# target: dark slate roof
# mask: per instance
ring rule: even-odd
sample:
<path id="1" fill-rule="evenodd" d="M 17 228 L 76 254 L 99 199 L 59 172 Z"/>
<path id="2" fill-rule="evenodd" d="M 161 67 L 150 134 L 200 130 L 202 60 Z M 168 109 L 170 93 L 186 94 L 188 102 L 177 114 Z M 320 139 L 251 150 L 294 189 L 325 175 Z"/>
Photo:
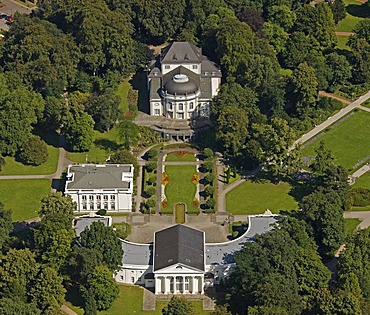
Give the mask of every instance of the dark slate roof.
<path id="1" fill-rule="evenodd" d="M 70 167 L 68 175 L 73 174 L 73 181 L 70 181 L 67 175 L 67 182 L 66 189 L 126 189 L 130 188 L 130 181 L 127 179 L 123 179 L 123 173 L 132 173 L 133 165 L 128 165 L 112 164 L 102 165 L 85 164 L 81 165 L 74 165 Z"/>
<path id="2" fill-rule="evenodd" d="M 205 270 L 204 251 L 204 232 L 182 225 L 176 225 L 155 233 L 154 252 L 154 271 L 156 271 L 179 263 L 184 265 L 190 267 L 203 271 Z"/>
<path id="3" fill-rule="evenodd" d="M 162 89 L 170 94 L 190 94 L 194 93 L 198 91 L 200 86 L 200 79 L 198 75 L 183 66 L 180 66 L 167 73 L 163 76 L 162 85 L 163 85 Z M 186 75 L 189 79 L 189 81 L 185 83 L 177 83 L 173 81 L 174 76 L 178 74 L 182 74 Z"/>
<path id="4" fill-rule="evenodd" d="M 75 231 L 77 237 L 79 237 L 81 233 L 82 232 L 87 228 L 89 228 L 92 223 L 97 222 L 102 222 L 106 227 L 110 226 L 110 217 L 104 216 L 100 216 L 97 215 L 93 216 L 85 216 L 77 217 L 73 219 L 73 228 Z"/>
<path id="5" fill-rule="evenodd" d="M 201 49 L 192 44 L 188 42 L 175 42 L 162 49 L 160 59 L 161 63 L 182 63 L 186 62 L 191 63 L 200 63 L 202 54 L 201 53 Z"/>

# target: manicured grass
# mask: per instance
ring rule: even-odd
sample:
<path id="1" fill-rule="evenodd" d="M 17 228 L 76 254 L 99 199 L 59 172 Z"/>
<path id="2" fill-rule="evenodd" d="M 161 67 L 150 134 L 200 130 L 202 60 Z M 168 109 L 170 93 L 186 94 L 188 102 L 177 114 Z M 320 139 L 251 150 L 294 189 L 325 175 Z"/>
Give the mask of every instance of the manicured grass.
<path id="1" fill-rule="evenodd" d="M 57 169 L 59 154 L 59 149 L 48 144 L 49 159 L 43 164 L 38 166 L 25 165 L 20 162 L 16 161 L 16 159 L 12 157 L 5 157 L 6 165 L 1 170 L 0 175 L 42 175 L 53 174 Z"/>
<path id="2" fill-rule="evenodd" d="M 4 204 L 6 209 L 12 209 L 12 217 L 13 221 L 20 221 L 36 217 L 41 205 L 41 199 L 49 193 L 51 188 L 51 181 L 47 179 L 25 179 L 21 180 L 0 180 L 0 201 Z"/>
<path id="3" fill-rule="evenodd" d="M 332 151 L 335 163 L 344 167 L 347 169 L 351 169 L 359 162 L 370 155 L 370 136 L 369 138 L 368 133 L 370 122 L 370 113 L 362 111 L 358 111 L 352 116 L 340 124 L 332 128 L 324 135 L 316 141 L 303 149 L 303 156 L 314 156 L 315 154 L 314 149 L 319 146 L 320 141 L 324 142 L 326 147 Z"/>
<path id="4" fill-rule="evenodd" d="M 181 204 L 176 204 L 175 209 L 175 221 L 176 223 L 181 224 L 185 223 L 185 206 L 182 202 Z"/>
<path id="5" fill-rule="evenodd" d="M 165 188 L 165 194 L 168 201 L 168 210 L 172 210 L 175 204 L 179 202 L 184 202 L 187 206 L 188 211 L 193 208 L 192 202 L 195 195 L 196 190 L 196 186 L 192 182 L 192 177 L 196 171 L 196 166 L 180 165 L 182 166 L 166 166 L 165 171 L 169 177 L 169 181 Z"/>
<path id="6" fill-rule="evenodd" d="M 370 206 L 354 206 L 349 210 L 352 211 L 370 211 Z"/>
<path id="7" fill-rule="evenodd" d="M 179 151 L 177 152 L 173 152 L 169 153 L 166 157 L 166 161 L 177 162 L 195 162 L 196 160 L 196 159 L 193 153 L 183 154 L 186 152 L 182 153 L 181 152 L 183 151 Z"/>
<path id="8" fill-rule="evenodd" d="M 363 20 L 364 18 L 359 16 L 363 16 L 363 12 L 366 11 L 362 8 L 366 8 L 360 2 L 353 0 L 344 0 L 344 2 L 346 6 L 347 13 L 345 18 L 339 22 L 336 28 L 337 33 L 338 32 L 352 32 L 359 21 Z M 358 10 L 363 11 L 359 14 L 358 15 Z"/>
<path id="9" fill-rule="evenodd" d="M 337 46 L 339 49 L 346 50 L 351 50 L 349 46 L 347 44 L 349 37 L 350 36 L 337 36 L 337 42 L 338 40 Z"/>
<path id="10" fill-rule="evenodd" d="M 285 69 L 281 68 L 279 72 L 280 72 L 280 75 L 290 77 L 292 76 L 292 70 L 290 69 Z"/>
<path id="11" fill-rule="evenodd" d="M 123 79 L 118 86 L 115 94 L 121 97 L 121 101 L 119 106 L 123 113 L 127 112 L 128 111 L 128 107 L 127 98 L 128 92 L 131 85 L 127 79 Z"/>
<path id="12" fill-rule="evenodd" d="M 351 233 L 355 231 L 357 226 L 361 223 L 361 220 L 356 218 L 346 218 L 348 219 L 344 219 L 344 229 L 345 235 L 351 234 Z"/>
<path id="13" fill-rule="evenodd" d="M 241 184 L 231 191 L 226 194 L 226 205 L 227 211 L 233 214 L 245 214 L 249 215 L 256 214 L 261 214 L 269 209 L 274 213 L 278 213 L 282 210 L 290 210 L 298 208 L 298 204 L 292 196 L 288 195 L 292 188 L 291 185 L 285 182 L 281 182 L 277 185 L 268 181 L 254 182 L 248 181 Z"/>
<path id="14" fill-rule="evenodd" d="M 114 127 L 110 131 L 103 133 L 97 132 L 99 131 L 94 131 L 95 138 L 94 143 L 88 152 L 67 152 L 66 157 L 73 162 L 80 163 L 84 163 L 88 162 L 95 163 L 105 162 L 111 153 L 119 148 L 118 142 L 119 144 L 118 128 Z"/>
<path id="15" fill-rule="evenodd" d="M 360 177 L 356 179 L 355 183 L 353 187 L 360 187 L 370 189 L 370 172 L 368 172 L 366 173 Z"/>

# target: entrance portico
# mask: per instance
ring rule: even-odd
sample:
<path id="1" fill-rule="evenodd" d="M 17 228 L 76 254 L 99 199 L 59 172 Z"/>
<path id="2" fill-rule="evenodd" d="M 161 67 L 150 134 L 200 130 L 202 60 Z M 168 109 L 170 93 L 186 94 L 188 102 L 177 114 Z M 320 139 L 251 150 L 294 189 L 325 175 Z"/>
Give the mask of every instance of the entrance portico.
<path id="1" fill-rule="evenodd" d="M 159 275 L 161 276 L 155 275 L 155 294 L 204 294 L 204 279 L 203 275 Z"/>

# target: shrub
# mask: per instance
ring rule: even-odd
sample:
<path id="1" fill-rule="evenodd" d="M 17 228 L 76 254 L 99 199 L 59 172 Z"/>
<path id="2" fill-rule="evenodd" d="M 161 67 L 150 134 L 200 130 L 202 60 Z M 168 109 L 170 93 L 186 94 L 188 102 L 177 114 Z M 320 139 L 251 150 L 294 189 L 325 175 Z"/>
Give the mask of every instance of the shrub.
<path id="1" fill-rule="evenodd" d="M 97 214 L 100 215 L 104 216 L 107 212 L 107 210 L 105 209 L 101 209 L 97 211 Z"/>
<path id="2" fill-rule="evenodd" d="M 145 165 L 147 171 L 149 172 L 153 172 L 157 167 L 157 163 L 153 162 L 149 162 L 151 163 L 147 163 L 146 166 Z"/>
<path id="3" fill-rule="evenodd" d="M 36 136 L 31 136 L 28 141 L 22 148 L 20 153 L 19 154 L 20 159 L 26 164 L 38 166 L 46 162 L 48 158 L 48 154 L 47 145 L 40 137 Z"/>
<path id="4" fill-rule="evenodd" d="M 214 174 L 210 173 L 208 173 L 204 178 L 207 183 L 212 185 L 215 178 Z"/>
<path id="5" fill-rule="evenodd" d="M 153 198 L 149 198 L 146 202 L 146 205 L 149 209 L 154 208 L 155 208 L 156 204 L 156 200 L 155 197 L 151 197 Z"/>
<path id="6" fill-rule="evenodd" d="M 154 195 L 155 195 L 156 191 L 157 190 L 153 187 L 152 186 L 148 187 L 145 191 L 145 193 L 150 197 Z"/>
<path id="7" fill-rule="evenodd" d="M 199 173 L 197 172 L 192 176 L 192 180 L 191 178 L 193 184 L 196 185 L 198 185 L 200 178 Z"/>
<path id="8" fill-rule="evenodd" d="M 208 161 L 203 164 L 203 168 L 204 168 L 206 172 L 211 172 L 213 168 L 213 162 L 209 161 Z"/>
<path id="9" fill-rule="evenodd" d="M 122 222 L 124 223 L 115 223 L 113 224 L 113 228 L 114 228 L 116 233 L 119 238 L 124 239 L 131 233 L 131 228 L 130 224 L 126 223 Z"/>
<path id="10" fill-rule="evenodd" d="M 370 190 L 365 188 L 355 188 L 351 190 L 351 195 L 353 199 L 353 205 L 356 206 L 366 206 L 370 204 Z"/>
<path id="11" fill-rule="evenodd" d="M 214 208 L 216 203 L 214 199 L 212 198 L 208 198 L 210 199 L 207 199 L 206 203 L 206 207 L 210 209 L 213 209 Z"/>
<path id="12" fill-rule="evenodd" d="M 146 152 L 146 156 L 145 154 L 147 160 L 152 160 L 157 158 L 158 154 L 158 150 L 151 148 L 153 149 L 151 149 Z"/>
<path id="13" fill-rule="evenodd" d="M 208 196 L 212 196 L 215 190 L 214 186 L 210 185 L 207 185 L 205 188 L 204 192 L 205 190 L 205 192 Z"/>
<path id="14" fill-rule="evenodd" d="M 155 184 L 156 182 L 156 176 L 150 176 L 147 181 L 148 184 L 151 185 Z"/>
<path id="15" fill-rule="evenodd" d="M 129 151 L 125 149 L 120 149 L 111 155 L 111 157 L 109 163 L 118 164 L 133 164 L 134 168 L 134 175 L 135 179 L 138 175 L 139 169 L 139 167 L 137 162 L 137 158 Z"/>
<path id="16" fill-rule="evenodd" d="M 0 171 L 1 171 L 3 166 L 6 164 L 5 160 L 1 155 L 0 158 Z"/>
<path id="17" fill-rule="evenodd" d="M 170 179 L 169 178 L 169 177 L 166 172 L 163 172 L 162 175 L 161 179 L 162 185 L 166 186 L 168 183 Z"/>
<path id="18" fill-rule="evenodd" d="M 213 158 L 214 152 L 213 153 L 212 149 L 208 148 L 205 148 L 203 151 L 203 153 L 204 159 L 208 160 Z"/>

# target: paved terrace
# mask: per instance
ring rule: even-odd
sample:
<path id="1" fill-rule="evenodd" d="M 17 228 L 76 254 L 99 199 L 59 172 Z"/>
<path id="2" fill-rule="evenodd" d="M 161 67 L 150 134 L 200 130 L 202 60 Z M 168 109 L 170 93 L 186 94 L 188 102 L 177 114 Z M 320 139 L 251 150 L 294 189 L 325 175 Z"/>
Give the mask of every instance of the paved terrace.
<path id="1" fill-rule="evenodd" d="M 248 230 L 240 237 L 231 241 L 220 243 L 205 243 L 206 257 L 206 265 L 210 265 L 213 263 L 220 264 L 229 263 L 233 263 L 234 261 L 233 257 L 235 253 L 241 250 L 245 242 L 252 241 L 257 234 L 262 234 L 272 229 L 272 225 L 278 221 L 278 215 L 257 215 L 255 216 L 249 216 L 249 223 Z M 153 264 L 153 243 L 145 244 L 134 243 L 122 239 L 122 246 L 124 253 L 122 260 L 122 265 L 148 266 Z"/>

